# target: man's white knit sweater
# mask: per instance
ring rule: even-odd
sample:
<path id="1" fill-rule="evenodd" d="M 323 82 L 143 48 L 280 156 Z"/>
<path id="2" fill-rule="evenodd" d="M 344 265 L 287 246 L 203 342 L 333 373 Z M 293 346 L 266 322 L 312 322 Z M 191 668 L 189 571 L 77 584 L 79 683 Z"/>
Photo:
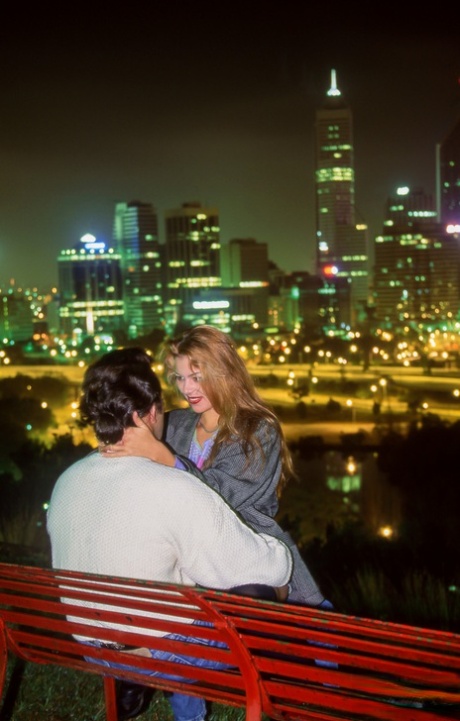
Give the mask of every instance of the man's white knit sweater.
<path id="1" fill-rule="evenodd" d="M 271 536 L 256 533 L 239 518 L 222 497 L 197 478 L 183 471 L 161 465 L 140 457 L 122 457 L 109 460 L 95 452 L 68 468 L 59 478 L 52 493 L 47 519 L 47 526 L 52 548 L 52 564 L 54 568 L 225 589 L 235 585 L 254 583 L 282 586 L 288 582 L 292 571 L 291 553 L 285 544 Z"/>

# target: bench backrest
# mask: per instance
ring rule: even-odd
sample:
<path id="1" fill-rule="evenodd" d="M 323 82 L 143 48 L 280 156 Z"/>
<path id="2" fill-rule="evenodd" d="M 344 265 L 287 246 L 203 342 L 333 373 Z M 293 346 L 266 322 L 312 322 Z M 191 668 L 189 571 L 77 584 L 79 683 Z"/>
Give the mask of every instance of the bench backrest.
<path id="1" fill-rule="evenodd" d="M 460 719 L 460 635 L 446 632 L 285 604 L 272 604 L 213 591 L 203 591 L 203 596 L 232 624 L 244 643 L 261 678 L 266 696 L 264 710 L 271 718 L 363 719 L 368 718 L 408 720 L 452 717 L 453 712 Z"/>
<path id="2" fill-rule="evenodd" d="M 0 655 L 5 659 L 6 648 L 27 661 L 56 664 L 104 675 L 108 672 L 99 662 L 127 663 L 141 672 L 154 671 L 177 676 L 177 664 L 170 661 L 160 661 L 117 650 L 84 645 L 74 639 L 73 635 L 102 639 L 107 644 L 121 644 L 176 652 L 227 664 L 230 668 L 217 670 L 201 669 L 193 665 L 180 666 L 181 676 L 193 683 L 190 693 L 237 706 L 245 706 L 247 688 L 254 671 L 247 652 L 234 631 L 211 605 L 192 588 L 110 577 L 88 575 L 80 573 L 14 565 L 0 563 Z M 153 631 L 168 634 L 179 634 L 225 644 L 227 648 L 190 644 L 149 635 Z M 181 682 L 158 678 L 152 685 L 169 690 L 184 690 Z M 117 671 L 117 677 L 139 682 L 147 679 L 134 671 Z M 134 629 L 132 633 L 107 627 L 101 629 L 100 622 Z M 103 605 L 104 609 L 82 606 L 82 602 Z M 183 622 L 184 618 L 193 619 L 198 625 Z M 154 612 L 164 617 L 145 615 Z"/>
<path id="3" fill-rule="evenodd" d="M 226 664 L 225 668 L 214 670 L 181 664 L 179 674 L 190 682 L 187 692 L 221 703 L 247 707 L 247 720 L 259 721 L 262 711 L 274 719 L 330 719 L 345 718 L 359 721 L 370 718 L 406 721 L 439 719 L 460 705 L 460 635 L 343 615 L 337 613 L 263 601 L 210 590 L 6 564 L 0 564 L 0 692 L 4 679 L 7 648 L 26 660 L 56 664 L 104 675 L 108 672 L 98 661 L 126 662 L 127 652 L 83 645 L 73 639 L 73 634 L 99 638 L 107 642 L 172 651 Z M 129 653 L 129 665 L 136 670 L 117 671 L 117 676 L 139 682 L 145 681 L 142 670 L 177 676 L 179 667 L 170 661 L 160 661 Z M 225 644 L 226 648 L 192 644 L 149 635 L 153 632 L 181 634 Z M 152 678 L 153 687 L 184 692 L 183 681 Z M 115 721 L 113 686 L 106 685 L 107 719 Z M 120 625 L 127 629 L 100 628 L 101 623 Z M 104 609 L 79 605 L 83 603 L 104 605 Z M 183 618 L 194 619 L 193 625 L 183 623 Z"/>

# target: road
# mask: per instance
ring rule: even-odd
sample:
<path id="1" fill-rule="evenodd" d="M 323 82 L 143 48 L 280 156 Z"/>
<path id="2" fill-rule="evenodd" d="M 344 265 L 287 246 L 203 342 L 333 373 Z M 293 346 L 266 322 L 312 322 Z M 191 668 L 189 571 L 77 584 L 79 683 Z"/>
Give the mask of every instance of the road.
<path id="1" fill-rule="evenodd" d="M 384 376 L 399 387 L 407 387 L 436 390 L 443 389 L 453 393 L 456 389 L 460 388 L 460 371 L 452 372 L 437 371 L 430 376 L 423 375 L 422 369 L 381 366 L 374 366 L 365 373 L 359 366 L 347 366 L 345 377 L 351 380 L 368 381 L 370 385 L 380 378 Z M 376 426 L 376 418 L 372 415 L 373 398 L 351 398 L 334 391 L 334 399 L 341 403 L 342 409 L 336 421 L 326 421 L 330 434 L 336 435 L 342 432 L 353 432 L 362 428 L 370 429 Z M 308 377 L 310 366 L 306 364 L 293 364 L 289 366 L 249 366 L 250 372 L 255 376 L 277 375 L 281 387 L 259 388 L 262 397 L 273 406 L 281 406 L 294 410 L 299 403 L 299 399 L 292 396 L 286 383 L 290 372 L 294 372 L 297 378 Z M 72 383 L 79 386 L 82 381 L 85 369 L 77 366 L 41 366 L 0 366 L 0 378 L 21 374 L 33 377 L 44 375 L 64 377 Z M 318 423 L 321 428 L 315 426 L 315 408 L 321 407 L 328 401 L 330 394 L 313 392 L 301 399 L 307 410 L 306 420 L 302 422 L 283 423 L 286 427 L 291 426 L 289 434 L 298 433 L 298 429 L 294 430 L 294 426 L 308 426 L 308 435 L 321 435 L 321 429 L 325 426 L 319 418 Z M 451 405 L 431 402 L 428 411 L 450 422 L 460 419 L 460 402 L 453 397 Z M 381 412 L 385 419 L 398 416 L 407 412 L 407 403 L 388 395 L 381 408 Z M 335 365 L 316 365 L 312 372 L 318 379 L 343 380 L 343 372 Z M 69 423 L 73 422 L 68 411 Z"/>
<path id="2" fill-rule="evenodd" d="M 282 365 L 247 365 L 252 375 L 262 377 L 275 374 L 279 379 L 287 381 L 289 373 L 294 372 L 297 378 L 308 378 L 311 373 L 319 379 L 369 381 L 369 384 L 375 383 L 379 378 L 386 377 L 398 385 L 416 387 L 422 389 L 438 389 L 451 390 L 460 389 L 460 369 L 437 369 L 430 375 L 424 375 L 422 368 L 405 368 L 401 366 L 373 366 L 365 372 L 360 366 L 347 365 L 345 371 L 341 367 L 331 364 L 316 364 L 312 370 L 309 364 Z M 10 366 L 0 365 L 0 377 L 14 376 L 18 373 L 35 377 L 41 375 L 64 376 L 73 383 L 81 383 L 85 368 L 74 365 L 51 366 L 41 365 Z"/>
<path id="3" fill-rule="evenodd" d="M 333 364 L 316 364 L 313 368 L 308 364 L 279 364 L 277 365 L 252 365 L 248 366 L 251 373 L 261 377 L 274 374 L 280 378 L 287 380 L 289 373 L 294 373 L 297 378 L 307 378 L 311 375 L 318 377 L 319 379 L 367 381 L 371 384 L 383 377 L 389 378 L 395 384 L 406 386 L 414 386 L 419 388 L 450 389 L 460 388 L 460 369 L 436 369 L 429 375 L 425 375 L 422 368 L 412 367 L 406 368 L 402 366 L 385 366 L 375 365 L 364 371 L 361 366 L 354 365 L 340 366 Z"/>

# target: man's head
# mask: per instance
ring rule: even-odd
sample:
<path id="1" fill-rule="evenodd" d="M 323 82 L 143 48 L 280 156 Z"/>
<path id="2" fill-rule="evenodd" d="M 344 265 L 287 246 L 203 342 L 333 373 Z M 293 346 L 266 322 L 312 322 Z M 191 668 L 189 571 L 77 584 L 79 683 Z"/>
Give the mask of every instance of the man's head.
<path id="1" fill-rule="evenodd" d="M 150 356 L 140 348 L 125 348 L 107 353 L 89 367 L 84 377 L 80 402 L 80 416 L 83 423 L 92 425 L 99 442 L 114 444 L 121 440 L 126 427 L 136 426 L 134 418 L 136 414 L 157 437 L 161 437 L 163 422 L 162 395 L 160 381 L 152 369 Z"/>

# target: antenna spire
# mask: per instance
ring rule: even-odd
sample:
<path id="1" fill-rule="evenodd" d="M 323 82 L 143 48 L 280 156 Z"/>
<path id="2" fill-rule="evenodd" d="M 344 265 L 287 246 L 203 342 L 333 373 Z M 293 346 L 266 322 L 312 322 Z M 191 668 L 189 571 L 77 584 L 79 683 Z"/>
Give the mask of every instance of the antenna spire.
<path id="1" fill-rule="evenodd" d="M 336 97 L 341 95 L 341 91 L 337 88 L 336 77 L 336 71 L 335 69 L 331 69 L 331 86 L 327 93 L 328 97 Z"/>

